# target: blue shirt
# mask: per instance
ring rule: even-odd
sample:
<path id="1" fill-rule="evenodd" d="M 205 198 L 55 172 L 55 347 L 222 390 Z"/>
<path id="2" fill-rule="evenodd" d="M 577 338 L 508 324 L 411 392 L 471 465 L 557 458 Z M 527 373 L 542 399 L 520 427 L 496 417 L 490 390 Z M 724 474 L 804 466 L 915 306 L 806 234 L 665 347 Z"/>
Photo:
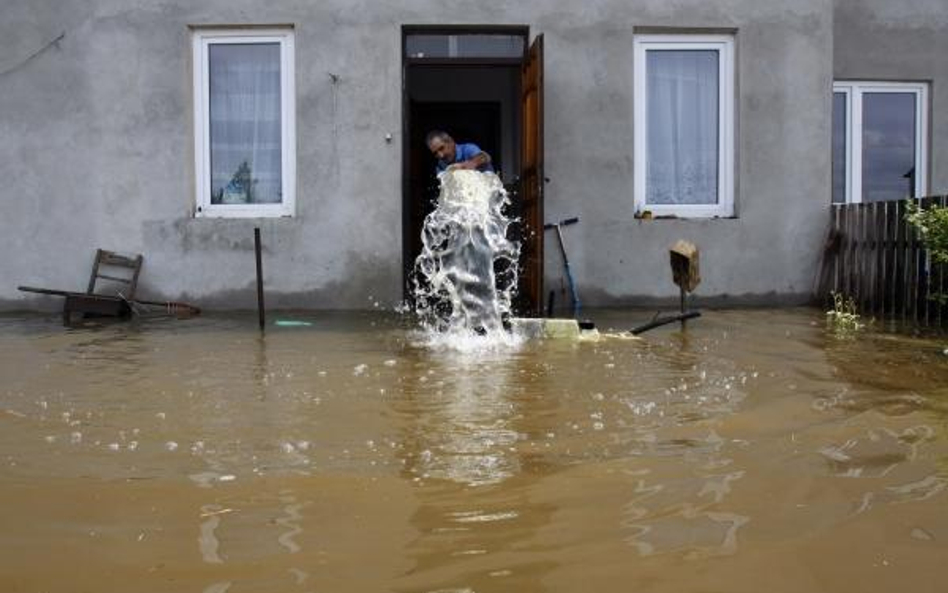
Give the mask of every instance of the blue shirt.
<path id="1" fill-rule="evenodd" d="M 444 172 L 449 165 L 460 162 L 469 160 L 484 151 L 475 144 L 471 143 L 457 143 L 455 146 L 455 161 L 449 162 L 439 160 L 436 168 L 438 173 Z M 477 170 L 483 172 L 494 172 L 493 168 L 490 162 L 478 167 Z"/>

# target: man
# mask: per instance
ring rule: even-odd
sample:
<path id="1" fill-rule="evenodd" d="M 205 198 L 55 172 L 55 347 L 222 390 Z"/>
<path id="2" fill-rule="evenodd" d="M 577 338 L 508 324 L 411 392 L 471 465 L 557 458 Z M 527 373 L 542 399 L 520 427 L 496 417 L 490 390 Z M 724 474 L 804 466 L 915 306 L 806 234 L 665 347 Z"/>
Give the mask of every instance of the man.
<path id="1" fill-rule="evenodd" d="M 473 143 L 456 143 L 450 135 L 440 130 L 435 130 L 428 133 L 426 142 L 432 153 L 438 161 L 436 169 L 439 174 L 450 169 L 460 169 L 475 170 L 483 172 L 493 172 L 490 156 Z"/>

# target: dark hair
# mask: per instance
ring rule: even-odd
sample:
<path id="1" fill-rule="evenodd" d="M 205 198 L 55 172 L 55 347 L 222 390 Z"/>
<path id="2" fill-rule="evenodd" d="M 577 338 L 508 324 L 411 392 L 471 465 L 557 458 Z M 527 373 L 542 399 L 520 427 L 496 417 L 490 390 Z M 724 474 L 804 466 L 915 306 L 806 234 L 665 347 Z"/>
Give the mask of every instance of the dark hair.
<path id="1" fill-rule="evenodd" d="M 428 132 L 426 136 L 426 145 L 430 145 L 431 141 L 435 139 L 440 139 L 444 141 L 450 140 L 451 136 L 446 132 L 442 130 L 436 129 Z"/>

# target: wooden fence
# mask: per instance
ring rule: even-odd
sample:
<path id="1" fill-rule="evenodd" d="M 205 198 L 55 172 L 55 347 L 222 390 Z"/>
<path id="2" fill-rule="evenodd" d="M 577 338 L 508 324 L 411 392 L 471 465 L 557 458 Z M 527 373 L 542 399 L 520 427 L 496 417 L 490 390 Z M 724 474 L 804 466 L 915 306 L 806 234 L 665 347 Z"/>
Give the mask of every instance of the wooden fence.
<path id="1" fill-rule="evenodd" d="M 930 298 L 933 294 L 948 293 L 948 272 L 943 265 L 933 265 L 913 226 L 905 221 L 907 201 L 898 201 L 832 205 L 832 222 L 824 253 L 817 290 L 818 297 L 831 304 L 830 292 L 834 291 L 854 299 L 860 315 L 926 326 L 948 328 L 948 306 Z M 923 208 L 948 205 L 948 195 L 914 200 Z"/>

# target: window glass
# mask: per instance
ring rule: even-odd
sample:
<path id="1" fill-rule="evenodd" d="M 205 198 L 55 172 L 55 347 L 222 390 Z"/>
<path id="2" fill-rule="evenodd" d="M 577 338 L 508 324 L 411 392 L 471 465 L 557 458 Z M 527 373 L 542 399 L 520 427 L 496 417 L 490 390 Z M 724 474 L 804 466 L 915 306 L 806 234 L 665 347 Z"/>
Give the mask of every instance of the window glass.
<path id="1" fill-rule="evenodd" d="M 408 57 L 420 58 L 449 57 L 449 36 L 445 35 L 434 35 L 420 34 L 418 35 L 409 35 L 406 40 L 406 50 Z"/>
<path id="2" fill-rule="evenodd" d="M 862 189 L 864 202 L 898 200 L 914 194 L 916 130 L 916 94 L 895 92 L 867 92 L 863 94 L 862 119 Z"/>
<path id="3" fill-rule="evenodd" d="M 835 92 L 833 96 L 832 163 L 832 203 L 842 203 L 846 202 L 847 172 L 847 144 L 847 123 L 848 119 L 847 104 L 847 93 Z"/>
<path id="4" fill-rule="evenodd" d="M 406 37 L 406 48 L 407 56 L 413 58 L 521 58 L 524 51 L 524 37 L 517 35 L 487 34 L 461 34 L 457 35 L 437 34 L 413 34 Z"/>
<path id="5" fill-rule="evenodd" d="M 500 35 L 459 35 L 457 41 L 458 55 L 462 57 L 498 57 L 521 58 L 524 52 L 523 44 L 524 40 L 522 36 Z"/>
<path id="6" fill-rule="evenodd" d="M 646 57 L 647 153 L 646 202 L 650 204 L 687 204 L 712 205 L 718 203 L 719 131 L 719 56 L 716 50 L 647 50 Z"/>
<path id="7" fill-rule="evenodd" d="M 216 43 L 209 46 L 209 116 L 210 122 L 211 204 L 243 204 L 280 203 L 282 198 L 281 133 L 280 47 L 278 43 L 252 43 L 240 44 Z"/>

